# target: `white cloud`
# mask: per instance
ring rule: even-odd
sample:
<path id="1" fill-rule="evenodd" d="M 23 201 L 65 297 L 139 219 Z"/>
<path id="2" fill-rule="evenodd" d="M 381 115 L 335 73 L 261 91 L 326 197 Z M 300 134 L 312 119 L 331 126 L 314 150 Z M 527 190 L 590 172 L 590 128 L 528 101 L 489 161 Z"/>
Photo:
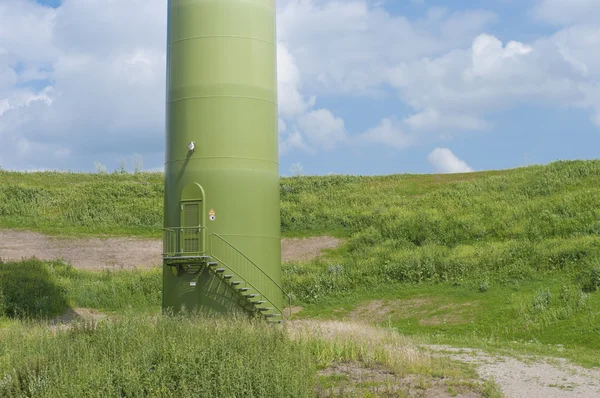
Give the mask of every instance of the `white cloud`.
<path id="1" fill-rule="evenodd" d="M 476 37 L 470 49 L 451 51 L 439 57 L 401 63 L 388 71 L 389 82 L 397 88 L 401 98 L 413 108 L 415 113 L 404 120 L 404 130 L 410 132 L 433 132 L 440 136 L 446 136 L 463 131 L 482 131 L 490 127 L 485 118 L 488 114 L 524 104 L 534 103 L 562 107 L 579 107 L 590 111 L 591 120 L 600 126 L 600 58 L 592 49 L 600 45 L 600 27 L 587 26 L 564 29 L 551 36 L 528 44 L 512 41 L 505 45 L 495 37 L 483 34 Z"/>
<path id="2" fill-rule="evenodd" d="M 301 116 L 298 120 L 298 125 L 309 143 L 315 148 L 320 148 L 328 150 L 335 148 L 338 144 L 347 141 L 347 135 L 344 122 L 341 118 L 334 116 L 328 109 L 318 109 Z"/>
<path id="3" fill-rule="evenodd" d="M 424 17 L 415 21 L 388 13 L 379 2 L 362 0 L 340 1 L 305 0 L 279 1 L 278 23 L 279 45 L 279 81 L 280 113 L 285 119 L 285 126 L 292 131 L 282 130 L 281 146 L 283 152 L 300 149 L 313 153 L 320 149 L 332 149 L 343 143 L 354 141 L 346 131 L 343 120 L 325 109 L 312 111 L 318 99 L 314 96 L 306 97 L 300 93 L 305 90 L 325 96 L 376 96 L 384 86 L 389 85 L 388 70 L 399 62 L 412 61 L 446 52 L 458 45 L 468 44 L 474 34 L 496 18 L 492 12 L 472 11 L 453 13 L 441 8 L 431 8 Z M 399 122 L 390 118 L 383 119 L 380 124 L 360 135 L 357 141 L 394 147 L 400 149 L 418 142 L 417 132 L 435 129 L 442 125 L 449 129 L 465 128 L 472 130 L 487 128 L 486 123 L 478 118 L 468 115 L 444 114 L 438 110 L 423 109 Z"/>
<path id="4" fill-rule="evenodd" d="M 306 80 L 304 85 L 317 94 L 329 95 L 342 93 L 346 95 L 375 94 L 385 82 L 385 71 L 390 65 L 436 55 L 468 43 L 482 28 L 495 19 L 495 14 L 485 11 L 450 12 L 441 8 L 432 8 L 423 18 L 412 21 L 405 17 L 393 15 L 386 11 L 381 2 L 362 0 L 336 1 L 310 0 L 284 0 L 278 2 L 278 30 L 279 38 L 295 56 L 298 66 Z"/>
<path id="5" fill-rule="evenodd" d="M 435 168 L 436 172 L 443 173 L 466 173 L 474 171 L 466 162 L 458 158 L 450 149 L 444 148 L 435 148 L 428 156 L 429 163 Z"/>
<path id="6" fill-rule="evenodd" d="M 302 79 L 294 57 L 283 43 L 278 43 L 277 47 L 278 59 L 278 96 L 279 110 L 278 129 L 280 137 L 280 153 L 285 154 L 297 150 L 303 151 L 314 154 L 320 149 L 330 150 L 347 138 L 343 120 L 335 116 L 327 109 L 313 110 L 316 100 L 314 96 L 307 98 L 301 93 Z M 292 126 L 292 130 L 288 132 L 288 124 Z"/>
<path id="7" fill-rule="evenodd" d="M 95 0 L 67 0 L 57 9 L 42 6 L 30 0 L 7 0 L 0 4 L 0 34 L 3 50 L 0 54 L 0 137 L 3 144 L 0 151 L 12 168 L 28 168 L 32 161 L 43 167 L 69 166 L 91 168 L 90 156 L 130 152 L 134 141 L 148 153 L 156 151 L 164 142 L 164 104 L 166 8 L 162 0 L 99 1 Z"/>
<path id="8" fill-rule="evenodd" d="M 308 145 L 302 135 L 298 130 L 295 130 L 290 133 L 282 137 L 280 136 L 279 146 L 279 150 L 281 154 L 287 154 L 291 152 L 296 150 L 300 150 L 314 154 L 315 152 L 314 148 Z"/>
<path id="9" fill-rule="evenodd" d="M 316 99 L 313 97 L 307 99 L 300 93 L 301 87 L 301 82 L 300 73 L 293 55 L 288 50 L 285 44 L 278 42 L 277 49 L 278 75 L 278 93 L 279 113 L 281 117 L 292 118 L 302 114 L 314 105 Z"/>
<path id="10" fill-rule="evenodd" d="M 484 32 L 496 15 L 486 11 L 453 12 L 443 8 L 428 8 L 420 19 L 411 19 L 385 11 L 386 2 L 369 0 L 278 0 L 278 34 L 279 128 L 281 152 L 331 150 L 356 141 L 401 149 L 426 142 L 447 139 L 461 132 L 483 132 L 491 127 L 488 114 L 530 103 L 586 109 L 592 121 L 600 126 L 600 44 L 599 1 L 571 0 L 539 0 L 533 11 L 538 19 L 565 26 L 554 34 L 529 43 L 513 41 L 504 42 Z M 161 164 L 164 141 L 164 95 L 166 11 L 165 0 L 65 0 L 58 9 L 44 7 L 31 0 L 5 0 L 0 3 L 0 155 L 9 167 L 92 168 L 94 159 L 109 164 L 135 150 L 150 158 L 145 162 L 150 168 Z M 389 95 L 391 90 L 397 92 L 398 110 L 360 134 L 324 104 L 350 97 L 370 98 Z"/>
<path id="11" fill-rule="evenodd" d="M 389 146 L 400 150 L 413 145 L 416 141 L 416 137 L 406 133 L 403 129 L 402 124 L 390 118 L 383 118 L 379 125 L 368 130 L 360 136 L 360 140 L 368 143 Z"/>
<path id="12" fill-rule="evenodd" d="M 559 25 L 570 25 L 576 23 L 590 23 L 597 24 L 600 19 L 600 3 L 596 0 L 540 0 L 534 9 L 534 15 L 540 20 Z"/>
<path id="13" fill-rule="evenodd" d="M 511 41 L 504 48 L 502 42 L 493 36 L 484 34 L 477 37 L 472 46 L 472 72 L 473 76 L 486 77 L 490 76 L 501 77 L 506 77 L 508 68 L 508 73 L 513 68 L 518 67 L 519 58 L 533 52 L 531 47 L 519 42 Z"/>
<path id="14" fill-rule="evenodd" d="M 106 163 L 127 155 L 135 143 L 137 152 L 158 154 L 164 142 L 164 95 L 166 12 L 164 0 L 78 0 L 65 0 L 58 9 L 41 6 L 32 0 L 7 0 L 0 4 L 0 36 L 2 40 L 0 55 L 0 134 L 3 144 L 0 152 L 11 166 L 26 168 L 32 162 L 40 162 L 41 167 L 92 167 L 90 157 Z M 380 3 L 367 0 L 336 1 L 320 0 L 279 0 L 278 5 L 278 33 L 279 129 L 282 152 L 297 150 L 313 153 L 334 149 L 350 140 L 344 121 L 330 110 L 317 105 L 317 95 L 374 95 L 387 83 L 387 69 L 391 65 L 438 54 L 468 42 L 473 34 L 495 18 L 492 13 L 481 11 L 455 13 L 439 8 L 430 9 L 423 18 L 414 21 L 388 13 Z M 424 125 L 434 114 L 423 111 L 423 115 L 407 119 L 404 125 Z M 19 142 L 28 142 L 30 149 L 26 152 L 14 151 Z M 385 134 L 385 124 L 371 135 L 382 140 Z M 146 161 L 151 166 L 163 160 L 156 156 L 156 162 Z M 460 117 L 451 124 L 462 124 Z"/>

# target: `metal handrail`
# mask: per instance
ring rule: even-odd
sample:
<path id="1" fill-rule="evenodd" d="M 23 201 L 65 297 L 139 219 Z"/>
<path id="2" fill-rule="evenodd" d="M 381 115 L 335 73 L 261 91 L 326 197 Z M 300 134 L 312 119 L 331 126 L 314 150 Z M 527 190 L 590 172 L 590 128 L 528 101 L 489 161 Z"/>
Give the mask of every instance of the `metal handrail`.
<path id="1" fill-rule="evenodd" d="M 214 233 L 211 235 L 210 246 L 210 252 L 211 256 L 224 265 L 239 277 L 247 284 L 259 293 L 262 297 L 267 299 L 281 314 L 281 316 L 287 319 L 291 319 L 291 296 L 285 292 L 285 290 L 269 275 L 260 267 L 243 253 L 221 236 L 218 234 Z M 265 296 L 265 295 L 243 276 L 234 270 L 225 262 L 216 256 L 213 249 L 213 238 L 218 239 L 224 243 L 244 258 L 249 263 L 263 275 L 272 282 L 274 286 L 278 288 L 283 295 L 288 299 L 288 307 L 290 310 L 290 316 L 288 316 L 270 299 Z"/>
<path id="2" fill-rule="evenodd" d="M 280 312 L 281 316 L 290 319 L 286 316 L 285 312 L 270 299 L 250 282 L 244 277 L 230 267 L 226 262 L 222 260 L 218 257 L 212 254 L 211 257 L 228 268 L 228 272 L 231 272 L 236 275 L 239 279 L 243 280 L 245 284 L 253 289 L 261 296 L 269 302 L 276 310 Z M 288 295 L 289 303 L 290 308 L 291 306 L 291 300 Z"/>
<path id="3" fill-rule="evenodd" d="M 164 233 L 163 240 L 163 250 L 162 257 L 171 257 L 180 256 L 188 254 L 199 255 L 206 253 L 206 247 L 203 247 L 204 245 L 207 228 L 199 225 L 200 226 L 188 227 L 177 227 L 163 228 Z M 185 247 L 182 247 L 182 240 L 181 235 L 186 233 L 186 231 L 194 231 L 202 234 L 203 236 L 198 238 L 198 251 L 184 251 Z"/>

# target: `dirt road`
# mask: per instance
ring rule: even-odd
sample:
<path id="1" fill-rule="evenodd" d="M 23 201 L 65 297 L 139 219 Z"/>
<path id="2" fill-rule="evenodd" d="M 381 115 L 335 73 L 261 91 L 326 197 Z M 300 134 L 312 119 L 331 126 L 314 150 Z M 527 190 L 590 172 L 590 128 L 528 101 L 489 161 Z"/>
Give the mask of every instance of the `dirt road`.
<path id="1" fill-rule="evenodd" d="M 26 258 L 36 257 L 41 260 L 61 259 L 80 269 L 109 269 L 146 268 L 157 267 L 161 265 L 161 259 L 162 241 L 157 239 L 123 238 L 72 238 L 52 237 L 33 232 L 9 230 L 0 230 L 0 259 L 7 261 L 16 261 Z M 303 239 L 282 239 L 282 262 L 309 260 L 320 255 L 323 250 L 337 247 L 341 244 L 340 240 L 328 236 Z"/>

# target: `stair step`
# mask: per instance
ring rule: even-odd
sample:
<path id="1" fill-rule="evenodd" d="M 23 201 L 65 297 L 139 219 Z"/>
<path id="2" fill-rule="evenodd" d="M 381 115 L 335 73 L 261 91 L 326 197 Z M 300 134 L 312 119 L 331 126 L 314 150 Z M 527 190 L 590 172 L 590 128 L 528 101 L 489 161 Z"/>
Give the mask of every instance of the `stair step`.
<path id="1" fill-rule="evenodd" d="M 232 287 L 233 286 L 237 286 L 241 284 L 243 282 L 239 281 L 235 281 L 231 282 Z"/>
<path id="2" fill-rule="evenodd" d="M 252 304 L 257 305 L 259 305 L 267 303 L 267 301 L 255 301 L 253 302 L 252 303 Z"/>
<path id="3" fill-rule="evenodd" d="M 282 315 L 280 314 L 265 314 L 263 315 L 270 318 L 274 317 L 278 317 Z"/>
<path id="4" fill-rule="evenodd" d="M 247 295 L 243 295 L 248 298 L 253 298 L 259 296 L 256 294 L 245 294 Z"/>
<path id="5" fill-rule="evenodd" d="M 247 288 L 239 288 L 236 290 L 243 292 L 249 291 L 251 289 Z"/>
<path id="6" fill-rule="evenodd" d="M 215 271 L 218 273 L 223 273 L 227 270 L 224 268 L 217 268 Z"/>
<path id="7" fill-rule="evenodd" d="M 231 279 L 235 276 L 231 275 L 224 275 L 223 278 L 226 279 Z"/>
<path id="8" fill-rule="evenodd" d="M 262 311 L 268 311 L 274 309 L 270 307 L 260 307 L 258 308 L 257 309 L 257 310 Z"/>
<path id="9" fill-rule="evenodd" d="M 219 263 L 217 262 L 209 262 L 206 264 L 210 267 L 219 265 Z"/>

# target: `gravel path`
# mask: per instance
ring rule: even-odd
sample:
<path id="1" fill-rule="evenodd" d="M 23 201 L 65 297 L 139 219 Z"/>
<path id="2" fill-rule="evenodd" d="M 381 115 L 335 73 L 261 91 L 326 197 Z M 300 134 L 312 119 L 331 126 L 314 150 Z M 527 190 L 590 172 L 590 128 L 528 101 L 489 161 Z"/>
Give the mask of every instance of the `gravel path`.
<path id="1" fill-rule="evenodd" d="M 484 379 L 493 379 L 500 387 L 503 393 L 509 398 L 541 398 L 600 397 L 600 369 L 588 369 L 577 366 L 564 359 L 548 358 L 549 359 L 529 358 L 525 361 L 505 356 L 494 356 L 475 349 L 461 349 L 445 346 L 428 346 L 434 351 L 442 355 L 448 355 L 451 359 L 475 365 L 480 376 Z"/>
<path id="2" fill-rule="evenodd" d="M 48 260 L 61 259 L 80 269 L 112 269 L 149 268 L 161 266 L 162 241 L 157 239 L 125 238 L 71 238 L 53 237 L 33 232 L 9 230 L 0 230 L 0 259 L 7 261 L 18 261 L 24 258 L 36 257 L 41 260 Z M 302 239 L 282 239 L 282 262 L 309 260 L 320 255 L 322 250 L 334 248 L 341 244 L 340 240 L 326 236 Z"/>

